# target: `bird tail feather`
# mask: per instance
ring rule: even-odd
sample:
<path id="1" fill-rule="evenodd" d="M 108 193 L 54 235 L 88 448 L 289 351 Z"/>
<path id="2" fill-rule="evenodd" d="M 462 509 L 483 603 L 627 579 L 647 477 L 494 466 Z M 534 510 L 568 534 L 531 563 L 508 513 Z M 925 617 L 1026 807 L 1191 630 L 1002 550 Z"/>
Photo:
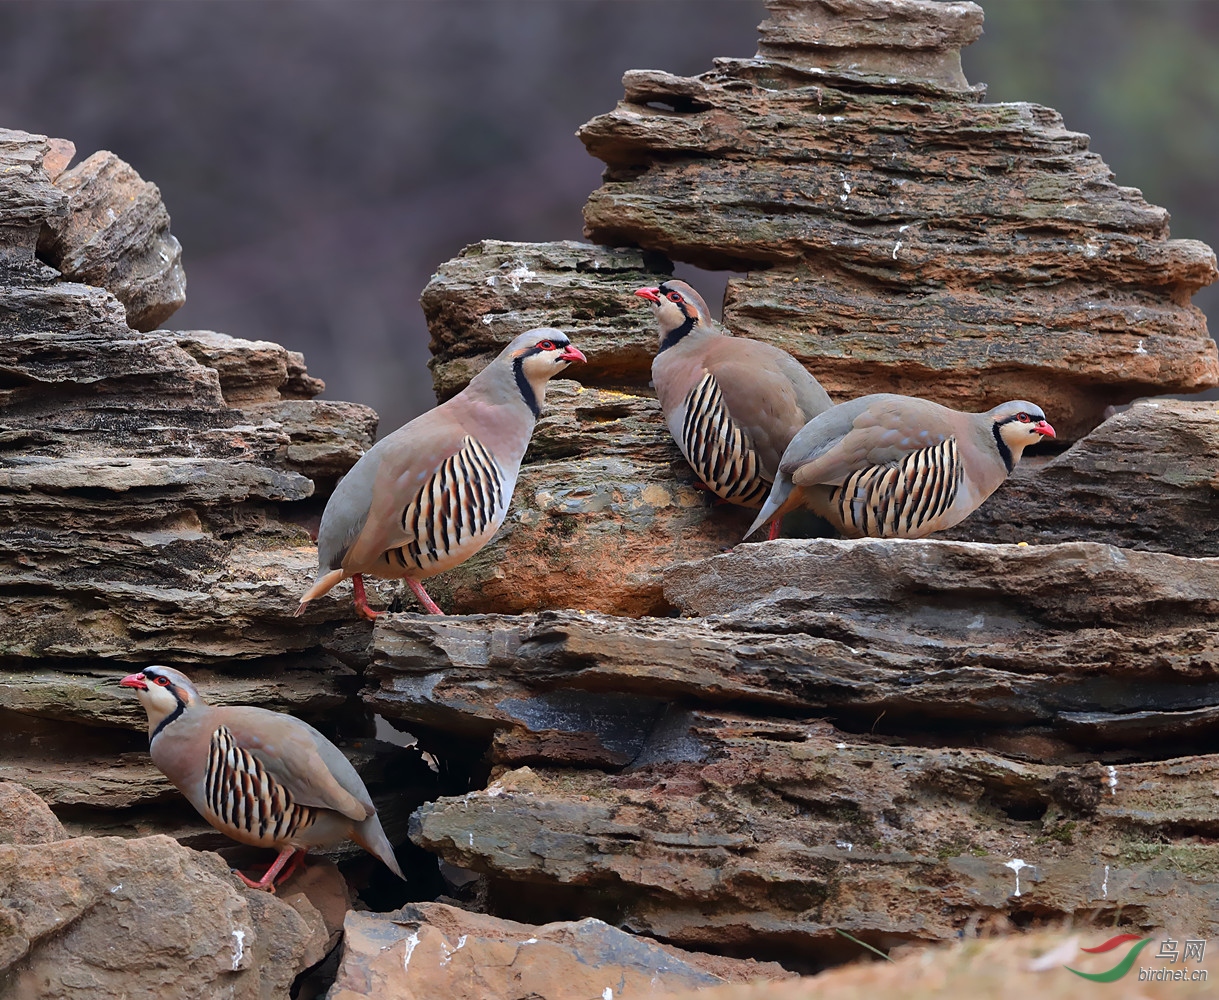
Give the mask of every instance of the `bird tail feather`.
<path id="1" fill-rule="evenodd" d="M 365 820 L 352 826 L 351 838 L 364 849 L 384 863 L 396 875 L 404 881 L 406 880 L 382 827 L 378 816 L 375 812 Z"/>
<path id="2" fill-rule="evenodd" d="M 343 579 L 344 573 L 343 569 L 336 569 L 319 575 L 311 587 L 302 598 L 294 617 L 298 616 L 303 613 L 308 603 L 317 598 L 324 595 Z"/>
<path id="3" fill-rule="evenodd" d="M 793 489 L 793 482 L 785 476 L 780 475 L 774 482 L 766 500 L 756 519 L 745 534 L 744 538 L 748 538 L 774 517 L 780 516 L 795 505 L 795 499 L 790 496 Z"/>

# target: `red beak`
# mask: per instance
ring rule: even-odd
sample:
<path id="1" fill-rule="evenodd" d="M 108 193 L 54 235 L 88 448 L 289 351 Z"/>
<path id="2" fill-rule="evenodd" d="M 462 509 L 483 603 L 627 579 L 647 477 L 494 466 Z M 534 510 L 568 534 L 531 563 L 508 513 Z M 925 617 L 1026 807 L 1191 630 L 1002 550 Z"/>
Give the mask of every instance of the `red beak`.
<path id="1" fill-rule="evenodd" d="M 1056 438 L 1055 432 L 1052 426 L 1045 420 L 1041 420 L 1034 426 L 1034 430 L 1044 437 Z"/>
<path id="2" fill-rule="evenodd" d="M 570 362 L 575 361 L 585 362 L 588 360 L 581 351 L 573 345 L 568 344 L 558 358 L 562 360 Z"/>
<path id="3" fill-rule="evenodd" d="M 134 688 L 144 690 L 148 689 L 147 681 L 143 673 L 136 673 L 125 677 L 119 682 L 120 686 Z"/>
<path id="4" fill-rule="evenodd" d="M 634 293 L 635 295 L 658 304 L 660 304 L 659 287 L 643 287 L 638 289 Z"/>

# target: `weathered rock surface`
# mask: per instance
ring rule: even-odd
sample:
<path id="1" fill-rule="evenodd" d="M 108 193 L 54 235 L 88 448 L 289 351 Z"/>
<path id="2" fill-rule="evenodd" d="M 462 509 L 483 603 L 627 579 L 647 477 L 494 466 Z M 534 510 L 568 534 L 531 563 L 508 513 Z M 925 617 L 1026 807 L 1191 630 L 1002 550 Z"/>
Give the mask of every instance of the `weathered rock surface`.
<path id="1" fill-rule="evenodd" d="M 879 4 L 870 0 L 776 1 L 756 59 L 718 59 L 714 70 L 690 79 L 655 70 L 627 72 L 623 102 L 579 131 L 589 151 L 607 163 L 605 181 L 585 205 L 586 234 L 597 243 L 637 246 L 704 267 L 725 267 L 752 272 L 728 283 L 724 319 L 733 331 L 782 345 L 802 360 L 836 398 L 888 390 L 920 395 L 963 409 L 980 410 L 1012 397 L 1043 403 L 1063 437 L 1072 441 L 1100 422 L 1105 407 L 1147 394 L 1196 391 L 1219 383 L 1219 363 L 1203 317 L 1188 298 L 1217 277 L 1214 252 L 1200 242 L 1168 239 L 1167 214 L 1131 188 L 1119 187 L 1084 135 L 1068 131 L 1057 112 L 1030 104 L 984 104 L 960 74 L 958 49 L 981 31 L 981 11 L 967 4 Z"/>
<path id="2" fill-rule="evenodd" d="M 81 272 L 84 279 L 112 285 L 139 276 L 141 246 L 158 259 L 170 239 L 160 196 L 109 156 L 92 157 L 51 183 L 66 157 L 43 137 L 0 130 L 0 530 L 0 580 L 5 613 L 0 619 L 0 775 L 40 792 L 79 829 L 202 833 L 207 829 L 149 763 L 144 713 L 114 685 L 126 673 L 155 661 L 185 665 L 213 701 L 264 704 L 358 736 L 368 724 L 353 708 L 356 670 L 371 630 L 338 601 L 322 603 L 299 621 L 290 616 L 314 572 L 317 555 L 308 533 L 330 488 L 372 440 L 376 415 L 355 404 L 313 401 L 323 384 L 307 374 L 302 357 L 273 343 L 244 341 L 209 332 L 138 332 L 127 325 L 132 312 L 105 288 L 68 281 L 33 257 L 41 225 L 61 235 L 63 253 L 107 267 Z M 107 207 L 116 196 L 124 203 L 111 227 Z M 126 287 L 136 296 L 152 293 L 138 283 Z"/>
<path id="3" fill-rule="evenodd" d="M 496 913 L 546 919 L 579 902 L 587 914 L 688 947 L 830 965 L 851 954 L 836 928 L 878 944 L 949 939 L 978 919 L 1117 919 L 1135 926 L 1210 926 L 1219 896 L 1212 846 L 1215 754 L 1211 754 L 1219 660 L 1219 562 L 1084 543 L 1024 547 L 952 541 L 821 540 L 756 543 L 666 572 L 667 599 L 694 618 L 637 620 L 571 612 L 441 619 L 397 615 L 377 623 L 369 705 L 440 749 L 457 741 L 488 748 L 497 781 L 488 789 L 422 806 L 411 837 L 453 864 L 487 873 Z"/>
<path id="4" fill-rule="evenodd" d="M 0 993 L 7 1000 L 67 998 L 202 998 L 222 995 L 255 1000 L 286 998 L 294 976 L 323 957 L 328 936 L 323 918 L 302 894 L 291 905 L 273 895 L 241 889 L 219 856 L 191 851 L 162 836 L 141 839 L 77 838 L 42 844 L 37 850 L 0 843 Z"/>
<path id="5" fill-rule="evenodd" d="M 1157 926 L 1187 927 L 1202 938 L 1218 929 L 1213 807 L 1215 756 L 1115 767 L 1023 764 L 983 750 L 902 747 L 843 733 L 824 723 L 674 710 L 632 766 L 615 773 L 550 766 L 506 771 L 488 789 L 427 804 L 417 811 L 411 837 L 452 863 L 489 873 L 489 900 L 499 914 L 540 918 L 579 901 L 584 913 L 679 945 L 763 958 L 782 956 L 788 967 L 809 971 L 856 956 L 859 949 L 837 933 L 840 929 L 883 949 L 907 941 L 950 940 L 981 920 L 1001 915 L 1017 923 L 1069 919 L 1140 931 Z"/>
<path id="6" fill-rule="evenodd" d="M 329 1000 L 353 1000 L 364 997 L 392 997 L 403 1000 L 445 997 L 454 1000 L 512 1000 L 525 996 L 559 1000 L 612 996 L 623 998 L 661 996 L 730 982 L 789 979 L 792 975 L 776 964 L 733 960 L 692 953 L 633 936 L 593 918 L 535 926 L 464 911 L 439 903 L 420 903 L 386 914 L 349 913 L 346 921 L 343 959 Z"/>
<path id="7" fill-rule="evenodd" d="M 107 289 L 125 306 L 128 326 L 137 331 L 152 331 L 184 304 L 186 283 L 179 242 L 170 234 L 170 218 L 156 186 L 143 180 L 134 169 L 111 152 L 98 152 L 67 172 L 53 172 L 54 184 L 69 195 L 69 212 L 65 217 L 47 219 L 47 228 L 38 245 L 42 257 L 68 279 Z"/>
<path id="8" fill-rule="evenodd" d="M 588 364 L 568 369 L 566 374 L 588 385 L 647 385 L 657 338 L 653 316 L 632 293 L 641 285 L 652 284 L 672 271 L 672 264 L 662 255 L 610 249 L 572 241 L 534 244 L 488 240 L 466 247 L 459 256 L 440 265 L 420 297 L 431 335 L 433 381 L 438 397 L 444 399 L 458 391 L 516 335 L 534 327 L 551 326 L 567 331 L 588 357 Z"/>
<path id="9" fill-rule="evenodd" d="M 942 536 L 981 541 L 1034 542 L 1098 541 L 1133 548 L 1166 551 L 1185 556 L 1219 556 L 1219 403 L 1163 399 L 1142 401 L 1110 418 L 1064 453 L 1045 463 L 1022 463 L 1009 481 L 966 521 Z"/>
<path id="10" fill-rule="evenodd" d="M 0 781 L 0 844 L 11 845 L 30 845 L 47 843 L 68 838 L 62 825 L 42 799 L 23 785 L 10 781 Z"/>
<path id="11" fill-rule="evenodd" d="M 728 985 L 680 995 L 682 1000 L 869 1000 L 880 997 L 902 997 L 908 1000 L 1022 1000 L 1030 996 L 1054 1000 L 1076 1000 L 1093 988 L 1066 970 L 1065 966 L 1092 974 L 1108 972 L 1125 953 L 1121 950 L 1095 955 L 1082 954 L 1081 948 L 1098 946 L 1110 935 L 1100 931 L 1088 933 L 1034 933 L 975 940 L 900 955 L 894 962 L 867 962 L 790 982 Z M 1138 966 L 1116 981 L 1103 984 L 1104 996 L 1116 1000 L 1171 1000 L 1178 997 L 1199 998 L 1213 996 L 1217 963 L 1207 948 L 1202 958 L 1185 963 L 1157 957 L 1166 939 L 1156 936 L 1140 952 Z M 1176 929 L 1166 954 L 1183 952 L 1183 941 L 1194 936 L 1191 930 Z M 1143 967 L 1154 973 L 1178 974 L 1179 979 L 1151 980 L 1139 976 Z"/>
<path id="12" fill-rule="evenodd" d="M 544 760 L 619 768 L 637 760 L 673 703 L 832 718 L 849 729 L 921 733 L 952 726 L 960 741 L 1023 749 L 1032 758 L 1123 749 L 1137 756 L 1190 752 L 1214 725 L 1219 672 L 1219 561 L 1122 550 L 1089 543 L 1028 547 L 929 541 L 821 540 L 750 544 L 703 562 L 674 566 L 666 575 L 666 593 L 683 611 L 712 617 L 638 620 L 572 612 L 442 619 L 398 615 L 376 630 L 371 674 L 381 685 L 364 696 L 379 713 L 417 727 L 495 740 L 495 759 L 508 764 Z"/>

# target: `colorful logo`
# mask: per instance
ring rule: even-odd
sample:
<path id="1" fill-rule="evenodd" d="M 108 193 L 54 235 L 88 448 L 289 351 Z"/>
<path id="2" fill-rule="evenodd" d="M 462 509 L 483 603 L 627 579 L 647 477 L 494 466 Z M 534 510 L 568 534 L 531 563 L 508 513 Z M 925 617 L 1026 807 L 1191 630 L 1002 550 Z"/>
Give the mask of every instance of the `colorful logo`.
<path id="1" fill-rule="evenodd" d="M 1150 936 L 1142 938 L 1133 934 L 1120 934 L 1095 947 L 1081 949 L 1084 953 L 1096 954 L 1108 952 L 1130 942 L 1137 942 L 1117 964 L 1107 971 L 1096 973 L 1085 973 L 1067 966 L 1067 970 L 1081 977 L 1094 982 L 1107 983 L 1113 982 L 1123 977 L 1129 972 L 1143 948 L 1153 940 Z"/>

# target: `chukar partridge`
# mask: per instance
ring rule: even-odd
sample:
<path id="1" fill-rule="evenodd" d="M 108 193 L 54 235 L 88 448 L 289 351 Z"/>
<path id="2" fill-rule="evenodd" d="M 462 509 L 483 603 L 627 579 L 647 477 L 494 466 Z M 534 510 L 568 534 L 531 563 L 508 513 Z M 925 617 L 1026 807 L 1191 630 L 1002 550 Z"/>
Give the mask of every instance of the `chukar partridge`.
<path id="1" fill-rule="evenodd" d="M 918 538 L 957 524 L 979 507 L 1007 478 L 1026 447 L 1056 434 L 1039 407 L 1027 401 L 1009 401 L 983 413 L 963 413 L 924 399 L 891 394 L 873 394 L 836 405 L 808 422 L 794 437 L 784 453 L 770 495 L 746 537 L 771 519 L 799 506 L 809 507 L 848 537 Z"/>
<path id="2" fill-rule="evenodd" d="M 370 620 L 378 614 L 367 606 L 362 574 L 405 580 L 429 613 L 442 614 L 419 582 L 466 561 L 490 540 L 504 520 L 523 458 L 544 401 L 547 382 L 573 362 L 587 359 L 559 330 L 540 328 L 520 334 L 458 394 L 395 431 L 366 452 L 339 483 L 323 511 L 318 537 L 319 574 L 295 613 L 301 614 L 309 602 L 323 595 L 344 578 L 352 577 L 357 612 Z"/>
<path id="3" fill-rule="evenodd" d="M 154 763 L 215 829 L 244 844 L 278 849 L 279 855 L 260 882 L 236 873 L 250 887 L 273 890 L 276 878 L 290 858 L 293 862 L 284 878 L 302 861 L 308 848 L 333 846 L 349 838 L 379 859 L 399 877 L 404 878 L 361 778 L 340 750 L 312 726 L 291 716 L 252 706 L 214 707 L 207 703 L 184 674 L 165 666 L 151 666 L 121 679 L 120 686 L 134 688 L 147 714 L 151 756 Z"/>
<path id="4" fill-rule="evenodd" d="M 657 287 L 642 287 L 634 293 L 650 302 L 659 326 L 659 348 L 652 365 L 652 377 L 668 428 L 688 462 L 710 491 L 725 501 L 755 509 L 761 506 L 774 479 L 781 455 L 792 438 L 809 420 L 832 405 L 829 396 L 813 376 L 790 354 L 767 343 L 732 336 L 711 318 L 704 299 L 686 282 L 668 279 Z M 777 537 L 777 519 L 770 537 Z"/>

